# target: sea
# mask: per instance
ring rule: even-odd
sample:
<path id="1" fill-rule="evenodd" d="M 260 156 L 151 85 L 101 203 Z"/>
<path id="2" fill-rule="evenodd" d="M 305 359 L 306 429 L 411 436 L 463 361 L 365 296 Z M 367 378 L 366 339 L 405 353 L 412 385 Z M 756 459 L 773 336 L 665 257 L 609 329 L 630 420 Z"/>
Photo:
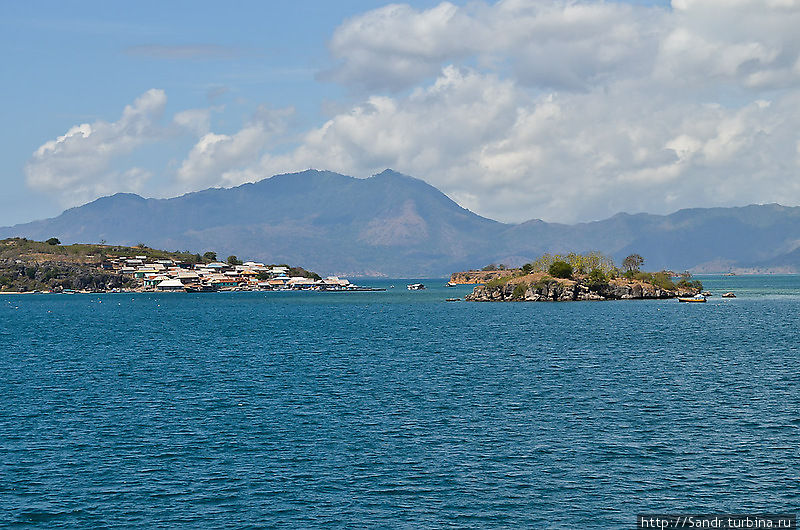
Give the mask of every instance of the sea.
<path id="1" fill-rule="evenodd" d="M 685 304 L 674 300 L 544 303 L 476 303 L 444 300 L 464 297 L 472 287 L 445 288 L 446 279 L 359 280 L 360 284 L 387 288 L 381 292 L 294 292 L 32 295 L 0 295 L 0 527 L 93 528 L 634 528 L 640 513 L 797 513 L 800 497 L 800 276 L 699 276 L 713 296 L 704 304 Z M 406 284 L 421 281 L 428 289 L 408 292 Z M 732 290 L 737 298 L 719 297 Z"/>

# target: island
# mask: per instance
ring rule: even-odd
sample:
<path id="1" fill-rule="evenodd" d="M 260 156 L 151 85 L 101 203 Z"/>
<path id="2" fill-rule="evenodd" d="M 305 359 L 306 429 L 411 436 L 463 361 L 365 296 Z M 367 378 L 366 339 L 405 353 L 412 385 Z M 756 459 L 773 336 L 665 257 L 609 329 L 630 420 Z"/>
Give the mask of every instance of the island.
<path id="1" fill-rule="evenodd" d="M 593 252 L 587 254 L 545 255 L 519 268 L 509 268 L 491 265 L 479 270 L 452 273 L 450 282 L 462 284 L 477 283 L 476 287 L 465 297 L 465 301 L 486 302 L 564 301 L 587 301 L 645 299 L 665 299 L 697 295 L 703 290 L 702 282 L 693 279 L 688 272 L 677 274 L 671 271 L 645 272 L 639 269 L 645 261 L 639 255 L 633 254 L 624 259 L 622 268 L 618 268 L 610 258 L 599 253 Z"/>
<path id="2" fill-rule="evenodd" d="M 63 245 L 56 237 L 43 242 L 20 238 L 0 239 L 0 293 L 25 293 L 126 292 L 171 291 L 198 292 L 272 290 L 316 290 L 335 291 L 368 290 L 351 284 L 347 279 L 331 276 L 322 279 L 318 274 L 300 267 L 283 264 L 272 265 L 251 261 L 243 262 L 233 255 L 222 261 L 217 260 L 216 252 L 193 254 L 189 252 L 173 252 L 149 248 L 143 244 L 132 247 L 102 244 L 81 244 Z"/>

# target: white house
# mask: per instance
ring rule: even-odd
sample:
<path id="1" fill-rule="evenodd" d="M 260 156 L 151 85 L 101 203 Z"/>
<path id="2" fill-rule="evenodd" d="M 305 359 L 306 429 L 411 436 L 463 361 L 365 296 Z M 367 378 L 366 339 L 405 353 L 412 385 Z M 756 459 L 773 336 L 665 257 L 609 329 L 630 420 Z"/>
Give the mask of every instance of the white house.
<path id="1" fill-rule="evenodd" d="M 163 291 L 175 291 L 184 289 L 184 285 L 180 280 L 176 279 L 166 279 L 157 284 L 157 289 Z"/>

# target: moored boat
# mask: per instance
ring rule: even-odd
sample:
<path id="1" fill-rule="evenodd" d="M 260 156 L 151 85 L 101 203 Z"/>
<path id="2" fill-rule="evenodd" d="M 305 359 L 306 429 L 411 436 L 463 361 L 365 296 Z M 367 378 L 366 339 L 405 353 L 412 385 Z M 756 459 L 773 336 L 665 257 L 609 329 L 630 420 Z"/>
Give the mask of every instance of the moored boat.
<path id="1" fill-rule="evenodd" d="M 706 299 L 703 295 L 699 294 L 692 297 L 679 297 L 678 300 L 679 302 L 696 303 L 705 303 Z"/>
<path id="2" fill-rule="evenodd" d="M 416 283 L 412 284 L 408 284 L 407 287 L 408 290 L 424 290 L 425 288 L 424 284 L 419 283 Z"/>

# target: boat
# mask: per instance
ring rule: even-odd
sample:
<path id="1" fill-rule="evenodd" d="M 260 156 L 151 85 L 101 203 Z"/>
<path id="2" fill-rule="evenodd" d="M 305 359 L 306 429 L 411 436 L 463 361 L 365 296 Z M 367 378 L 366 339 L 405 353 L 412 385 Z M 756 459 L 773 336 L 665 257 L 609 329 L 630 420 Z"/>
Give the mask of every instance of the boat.
<path id="1" fill-rule="evenodd" d="M 444 301 L 449 302 L 454 302 L 459 301 L 462 299 L 458 298 L 448 298 Z"/>
<path id="2" fill-rule="evenodd" d="M 452 281 L 449 281 L 446 285 L 446 287 L 456 287 L 458 284 Z"/>
<path id="3" fill-rule="evenodd" d="M 705 297 L 709 297 L 713 296 L 711 292 L 707 291 L 706 291 L 701 294 Z"/>
<path id="4" fill-rule="evenodd" d="M 412 284 L 408 284 L 407 287 L 408 290 L 424 290 L 425 288 L 424 284 L 419 283 L 416 283 Z"/>
<path id="5" fill-rule="evenodd" d="M 724 298 L 736 298 L 736 295 L 732 292 L 727 292 L 721 295 Z"/>
<path id="6" fill-rule="evenodd" d="M 679 302 L 696 303 L 705 303 L 706 299 L 703 295 L 699 294 L 692 297 L 679 297 L 678 300 Z"/>

